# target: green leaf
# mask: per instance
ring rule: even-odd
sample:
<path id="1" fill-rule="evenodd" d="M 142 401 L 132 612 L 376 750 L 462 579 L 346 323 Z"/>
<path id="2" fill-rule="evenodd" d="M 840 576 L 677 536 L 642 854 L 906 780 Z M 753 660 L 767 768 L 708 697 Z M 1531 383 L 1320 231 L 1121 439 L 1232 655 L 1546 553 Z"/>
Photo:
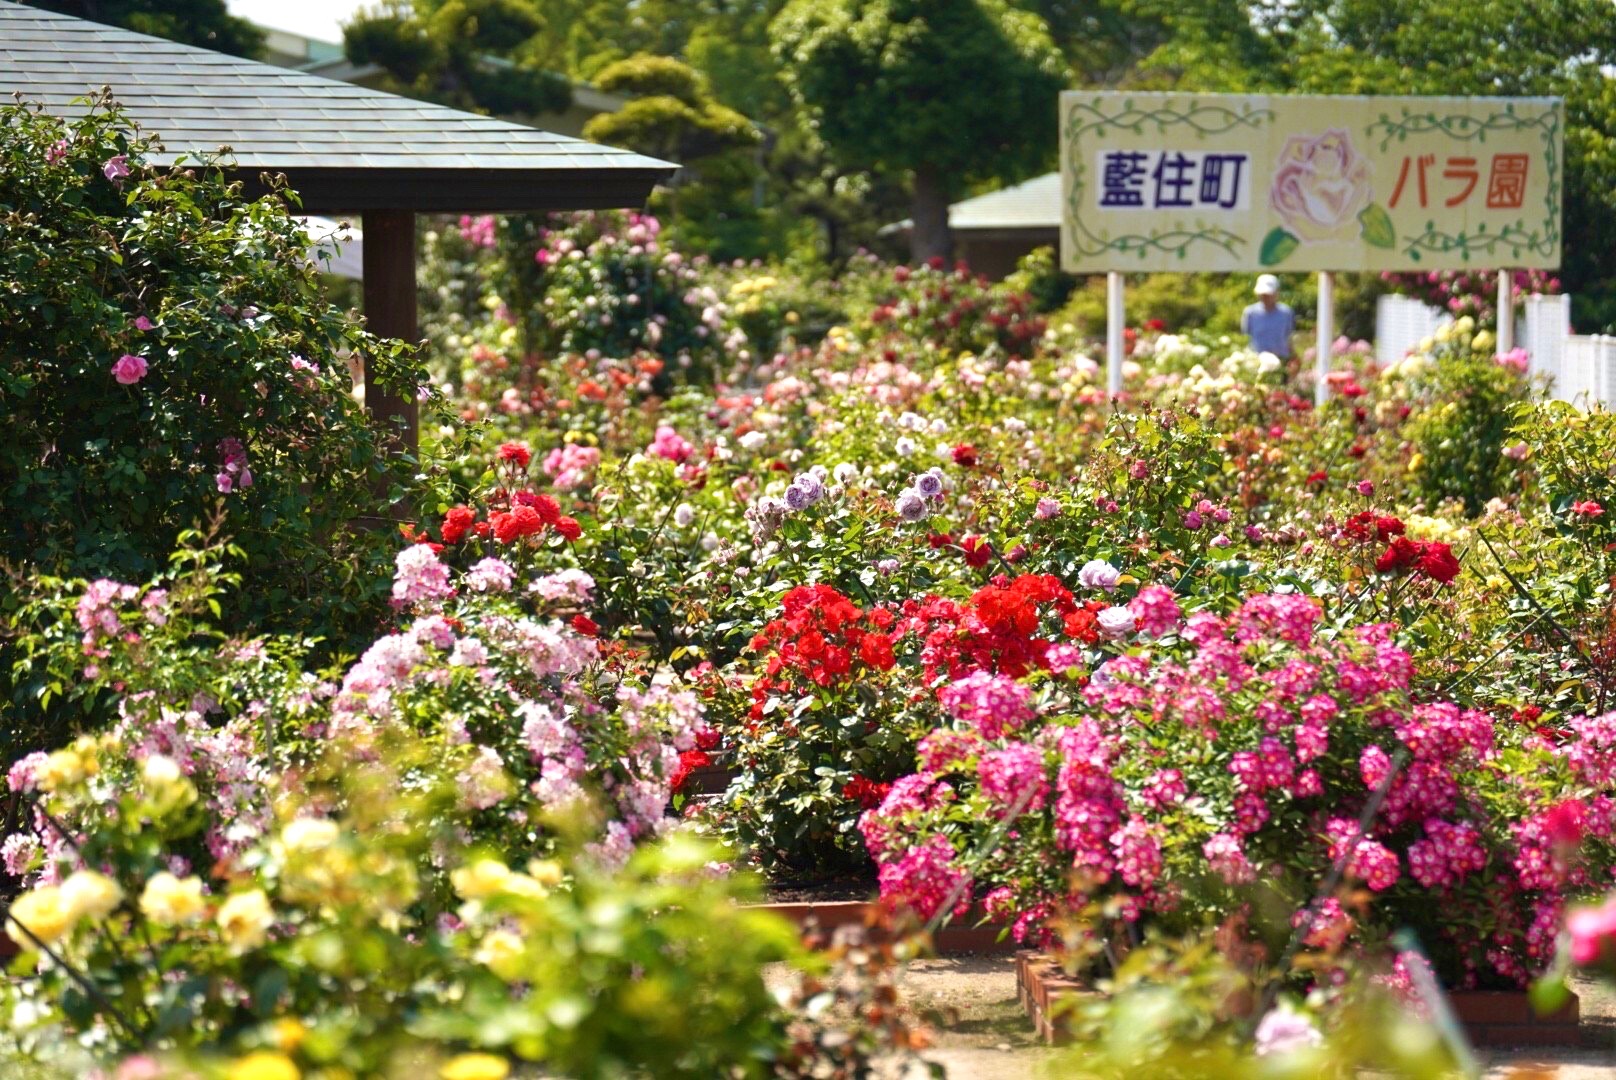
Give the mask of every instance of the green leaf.
<path id="1" fill-rule="evenodd" d="M 1292 254 L 1300 244 L 1300 240 L 1282 227 L 1275 227 L 1264 239 L 1260 248 L 1259 259 L 1262 266 L 1272 266 L 1282 262 Z"/>
<path id="2" fill-rule="evenodd" d="M 1367 243 L 1380 248 L 1391 249 L 1396 245 L 1396 231 L 1387 211 L 1378 204 L 1370 204 L 1358 216 L 1361 226 L 1361 235 Z"/>

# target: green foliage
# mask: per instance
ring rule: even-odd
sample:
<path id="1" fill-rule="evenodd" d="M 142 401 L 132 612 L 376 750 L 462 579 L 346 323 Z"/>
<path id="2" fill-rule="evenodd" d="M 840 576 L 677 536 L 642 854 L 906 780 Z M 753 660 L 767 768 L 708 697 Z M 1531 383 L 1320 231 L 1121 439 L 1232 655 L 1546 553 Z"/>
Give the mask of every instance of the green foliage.
<path id="1" fill-rule="evenodd" d="M 263 31 L 248 20 L 231 14 L 224 0 L 29 0 L 32 6 L 232 55 L 253 58 L 262 55 L 265 37 Z"/>
<path id="2" fill-rule="evenodd" d="M 1144 1075 L 1171 1080 L 1202 1080 L 1209 1077 L 1263 1077 L 1277 1080 L 1356 1077 L 1367 1071 L 1417 1080 L 1433 1080 L 1454 1075 L 1452 1058 L 1436 1028 L 1390 992 L 1371 983 L 1366 972 L 1350 964 L 1339 969 L 1333 992 L 1301 1003 L 1274 994 L 1276 972 L 1225 930 L 1176 939 L 1153 935 L 1125 955 L 1115 977 L 1102 982 L 1099 993 L 1080 995 L 1066 1014 L 1076 1047 L 1058 1057 L 1059 1074 L 1083 1080 L 1117 1080 Z M 1266 1039 L 1261 1021 L 1269 1016 L 1283 1017 L 1292 1040 Z"/>
<path id="3" fill-rule="evenodd" d="M 0 113 L 0 353 L 12 358 L 0 371 L 0 419 L 10 435 L 0 453 L 0 499 L 9 510 L 0 526 L 0 554 L 39 573 L 144 580 L 163 569 L 177 534 L 208 521 L 240 549 L 248 599 L 230 612 L 228 626 L 269 625 L 342 639 L 376 614 L 381 585 L 372 569 L 391 555 L 386 537 L 360 524 L 402 493 L 412 462 L 391 460 L 351 392 L 348 357 L 364 357 L 380 383 L 413 392 L 419 372 L 400 344 L 375 338 L 324 300 L 306 256 L 307 238 L 277 195 L 248 202 L 211 167 L 159 173 L 143 164 L 148 141 L 135 137 L 113 103 L 101 101 L 72 125 L 16 104 Z"/>
<path id="4" fill-rule="evenodd" d="M 810 128 L 841 163 L 858 168 L 914 174 L 913 245 L 918 255 L 946 254 L 946 202 L 969 182 L 982 179 L 1019 180 L 1050 164 L 1056 142 L 1054 99 L 1066 82 L 1062 62 L 1041 19 L 998 0 L 793 0 L 770 25 L 771 42 L 783 80 Z"/>
<path id="5" fill-rule="evenodd" d="M 526 115 L 563 110 L 572 99 L 569 80 L 544 65 L 548 24 L 531 0 L 425 0 L 415 3 L 387 0 L 378 8 L 364 11 L 344 29 L 346 55 L 355 64 L 375 64 L 386 70 L 389 90 L 461 108 L 504 115 Z"/>
<path id="6" fill-rule="evenodd" d="M 801 0 L 787 5 L 771 27 L 771 37 L 784 79 L 799 106 L 809 111 L 817 130 L 835 152 L 851 163 L 897 170 L 937 169 L 957 185 L 984 178 L 1018 179 L 1047 164 L 1056 136 L 1052 102 L 1064 83 L 1060 62 L 1041 20 L 995 0 L 942 0 L 928 4 L 907 0 Z"/>
<path id="7" fill-rule="evenodd" d="M 1410 466 L 1420 493 L 1433 506 L 1447 499 L 1460 499 L 1469 515 L 1476 516 L 1491 499 L 1512 491 L 1517 483 L 1515 462 L 1503 453 L 1510 440 L 1514 406 L 1528 397 L 1529 387 L 1522 373 L 1494 358 L 1490 332 L 1475 333 L 1468 317 L 1447 328 L 1431 350 L 1408 357 L 1399 366 L 1416 400 L 1424 406 L 1410 421 L 1406 434 L 1416 456 Z"/>
<path id="8" fill-rule="evenodd" d="M 67 900 L 53 885 L 27 893 L 16 909 L 38 941 L 11 927 L 26 948 L 15 969 L 38 977 L 6 980 L 0 996 L 10 1012 L 30 1019 L 9 1029 L 15 1045 L 27 1057 L 83 1076 L 92 1062 L 148 1052 L 172 1061 L 235 1067 L 236 1075 L 287 1075 L 285 1069 L 339 1070 L 349 1075 L 383 1075 L 403 1061 L 436 1074 L 460 1053 L 491 1053 L 572 1077 L 766 1075 L 771 1062 L 786 1053 L 785 1018 L 762 978 L 763 965 L 798 956 L 794 931 L 778 918 L 734 903 L 751 895 L 744 879 L 722 878 L 703 870 L 715 853 L 683 836 L 641 851 L 615 871 L 571 850 L 565 863 L 519 863 L 513 870 L 493 851 L 468 845 L 455 826 L 456 780 L 452 764 L 396 731 L 366 740 L 363 748 L 336 742 L 280 801 L 278 817 L 237 862 L 216 864 L 207 882 L 168 874 L 173 856 L 197 849 L 196 838 L 216 822 L 207 803 L 175 764 L 110 736 L 83 739 L 51 758 L 39 799 L 56 821 L 79 823 L 69 862 L 98 868 Z M 272 1056 L 285 1062 L 282 1073 L 246 1073 L 248 1055 Z M 85 997 L 74 980 L 93 976 L 98 992 Z M 42 962 L 38 940 L 68 963 Z M 100 1037 L 80 1043 L 77 1034 L 96 1029 Z"/>

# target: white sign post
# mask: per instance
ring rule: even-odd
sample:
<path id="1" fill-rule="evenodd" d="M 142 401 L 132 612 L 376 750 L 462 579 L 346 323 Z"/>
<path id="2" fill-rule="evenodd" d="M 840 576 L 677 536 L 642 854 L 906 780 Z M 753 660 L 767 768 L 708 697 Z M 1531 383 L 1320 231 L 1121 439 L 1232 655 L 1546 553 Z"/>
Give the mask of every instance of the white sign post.
<path id="1" fill-rule="evenodd" d="M 1514 349 L 1513 284 L 1512 270 L 1501 268 L 1498 272 L 1497 287 L 1497 315 L 1496 352 L 1501 355 Z"/>
<path id="2" fill-rule="evenodd" d="M 1329 397 L 1328 376 L 1331 368 L 1334 337 L 1333 320 L 1333 274 L 1327 270 L 1318 273 L 1316 350 L 1315 363 L 1316 382 L 1314 398 L 1316 406 L 1323 406 Z"/>
<path id="3" fill-rule="evenodd" d="M 1122 364 L 1123 360 L 1125 315 L 1124 278 L 1122 272 L 1110 271 L 1107 275 L 1107 318 L 1106 339 L 1108 396 L 1114 401 L 1122 393 L 1123 381 Z"/>

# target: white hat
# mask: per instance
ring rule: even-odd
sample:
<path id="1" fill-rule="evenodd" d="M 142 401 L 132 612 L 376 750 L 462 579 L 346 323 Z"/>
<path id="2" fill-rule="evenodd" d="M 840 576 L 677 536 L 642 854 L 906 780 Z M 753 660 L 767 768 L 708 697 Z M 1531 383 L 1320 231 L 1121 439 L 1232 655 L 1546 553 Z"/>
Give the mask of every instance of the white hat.
<path id="1" fill-rule="evenodd" d="M 1262 274 L 1257 279 L 1254 290 L 1254 294 L 1259 296 L 1277 294 L 1279 287 L 1278 279 L 1273 274 Z"/>

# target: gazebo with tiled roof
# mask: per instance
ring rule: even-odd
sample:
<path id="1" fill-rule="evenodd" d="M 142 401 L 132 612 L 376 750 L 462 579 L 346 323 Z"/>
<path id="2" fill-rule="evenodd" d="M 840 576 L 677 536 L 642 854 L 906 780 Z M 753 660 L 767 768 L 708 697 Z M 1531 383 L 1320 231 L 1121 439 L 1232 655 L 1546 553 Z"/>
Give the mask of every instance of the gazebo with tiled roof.
<path id="1" fill-rule="evenodd" d="M 410 341 L 417 338 L 414 213 L 519 212 L 642 206 L 656 184 L 670 177 L 678 166 L 635 153 L 173 42 L 0 0 L 0 93 L 16 94 L 66 116 L 76 101 L 106 85 L 135 122 L 162 139 L 163 151 L 148 160 L 159 167 L 229 149 L 220 163 L 252 190 L 261 190 L 260 174 L 282 172 L 302 200 L 301 211 L 327 215 L 360 214 L 364 233 L 364 302 L 372 331 Z M 413 447 L 417 422 L 415 402 L 377 392 L 367 378 L 367 403 L 378 418 L 402 417 Z"/>

